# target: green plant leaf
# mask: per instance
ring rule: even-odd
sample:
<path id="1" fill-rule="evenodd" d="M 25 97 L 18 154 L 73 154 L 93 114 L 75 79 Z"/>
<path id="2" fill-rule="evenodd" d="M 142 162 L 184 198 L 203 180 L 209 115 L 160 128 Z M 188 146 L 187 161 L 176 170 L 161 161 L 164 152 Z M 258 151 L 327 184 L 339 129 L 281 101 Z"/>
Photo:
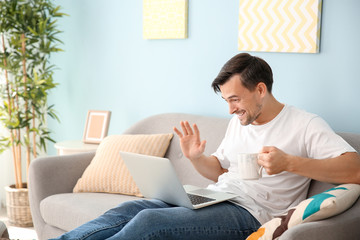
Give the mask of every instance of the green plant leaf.
<path id="1" fill-rule="evenodd" d="M 63 51 L 57 44 L 62 42 L 57 35 L 63 32 L 57 29 L 57 18 L 69 15 L 60 12 L 60 6 L 55 6 L 52 0 L 0 0 L 0 36 L 4 38 L 5 50 L 0 50 L 0 72 L 7 71 L 8 75 L 6 83 L 0 83 L 0 96 L 3 100 L 3 103 L 0 107 L 0 123 L 9 130 L 9 134 L 15 136 L 15 131 L 20 138 L 14 139 L 14 145 L 30 145 L 32 140 L 25 132 L 27 128 L 30 133 L 36 133 L 38 141 L 35 144 L 41 148 L 46 150 L 46 141 L 54 141 L 50 136 L 50 132 L 45 126 L 46 116 L 60 120 L 52 106 L 47 107 L 47 98 L 50 90 L 56 87 L 59 84 L 54 82 L 53 75 L 57 69 L 54 65 L 50 65 L 50 53 Z M 0 137 L 0 152 L 10 147 L 11 142 L 9 137 Z M 24 43 L 25 52 L 21 51 Z M 37 124 L 32 125 L 33 118 Z M 24 77 L 28 78 L 24 84 Z M 23 72 L 23 62 L 24 64 L 25 72 Z"/>

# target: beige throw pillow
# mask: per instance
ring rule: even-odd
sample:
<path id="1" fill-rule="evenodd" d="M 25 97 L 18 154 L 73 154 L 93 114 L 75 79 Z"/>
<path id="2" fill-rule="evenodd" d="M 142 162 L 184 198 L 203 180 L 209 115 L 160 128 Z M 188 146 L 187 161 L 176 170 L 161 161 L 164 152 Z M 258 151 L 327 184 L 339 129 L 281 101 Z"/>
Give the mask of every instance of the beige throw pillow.
<path id="1" fill-rule="evenodd" d="M 94 192 L 119 193 L 129 195 L 142 196 L 140 192 L 119 154 L 120 151 L 130 152 L 161 157 L 163 157 L 166 152 L 173 134 L 154 134 L 152 135 L 114 135 L 106 137 L 100 144 L 93 159 L 90 164 L 86 169 L 74 188 L 72 192 Z"/>

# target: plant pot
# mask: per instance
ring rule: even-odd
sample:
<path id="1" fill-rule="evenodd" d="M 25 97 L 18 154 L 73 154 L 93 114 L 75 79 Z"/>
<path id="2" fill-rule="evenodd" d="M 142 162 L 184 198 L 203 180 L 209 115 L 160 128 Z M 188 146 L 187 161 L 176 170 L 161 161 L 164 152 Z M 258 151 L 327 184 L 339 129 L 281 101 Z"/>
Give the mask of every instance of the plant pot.
<path id="1" fill-rule="evenodd" d="M 7 213 L 9 220 L 10 224 L 21 227 L 32 227 L 33 225 L 30 209 L 29 202 L 27 184 L 25 183 L 23 184 L 24 188 L 16 189 L 14 184 L 6 187 L 5 186 L 6 196 Z"/>

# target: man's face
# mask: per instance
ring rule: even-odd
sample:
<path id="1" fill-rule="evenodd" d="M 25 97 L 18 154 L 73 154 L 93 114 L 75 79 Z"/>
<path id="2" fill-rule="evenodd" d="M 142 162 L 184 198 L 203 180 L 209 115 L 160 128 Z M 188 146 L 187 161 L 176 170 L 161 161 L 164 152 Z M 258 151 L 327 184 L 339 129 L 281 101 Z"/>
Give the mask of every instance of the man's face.
<path id="1" fill-rule="evenodd" d="M 234 75 L 224 84 L 220 88 L 221 93 L 224 100 L 228 103 L 229 107 L 229 114 L 237 114 L 238 117 L 242 125 L 257 124 L 256 119 L 260 116 L 262 108 L 262 102 L 263 96 L 259 88 L 259 84 L 253 92 L 244 87 L 240 79 L 240 75 Z"/>

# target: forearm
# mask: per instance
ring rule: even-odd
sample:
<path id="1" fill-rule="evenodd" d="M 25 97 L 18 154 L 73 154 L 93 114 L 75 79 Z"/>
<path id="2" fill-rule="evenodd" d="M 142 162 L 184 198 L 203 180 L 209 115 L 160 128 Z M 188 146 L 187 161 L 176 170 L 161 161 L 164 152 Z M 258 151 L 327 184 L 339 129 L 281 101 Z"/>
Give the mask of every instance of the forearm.
<path id="1" fill-rule="evenodd" d="M 288 161 L 288 171 L 297 174 L 321 181 L 325 182 L 336 183 L 355 183 L 360 184 L 360 156 L 356 153 L 346 153 L 338 157 L 326 159 L 318 160 L 314 159 L 304 158 L 293 156 L 289 156 Z"/>
<path id="2" fill-rule="evenodd" d="M 211 180 L 216 182 L 217 181 L 219 176 L 225 172 L 227 172 L 227 170 L 221 167 L 220 163 L 216 157 L 214 156 L 206 156 L 202 154 L 199 158 L 195 159 L 190 159 L 196 170 L 203 176 Z"/>

